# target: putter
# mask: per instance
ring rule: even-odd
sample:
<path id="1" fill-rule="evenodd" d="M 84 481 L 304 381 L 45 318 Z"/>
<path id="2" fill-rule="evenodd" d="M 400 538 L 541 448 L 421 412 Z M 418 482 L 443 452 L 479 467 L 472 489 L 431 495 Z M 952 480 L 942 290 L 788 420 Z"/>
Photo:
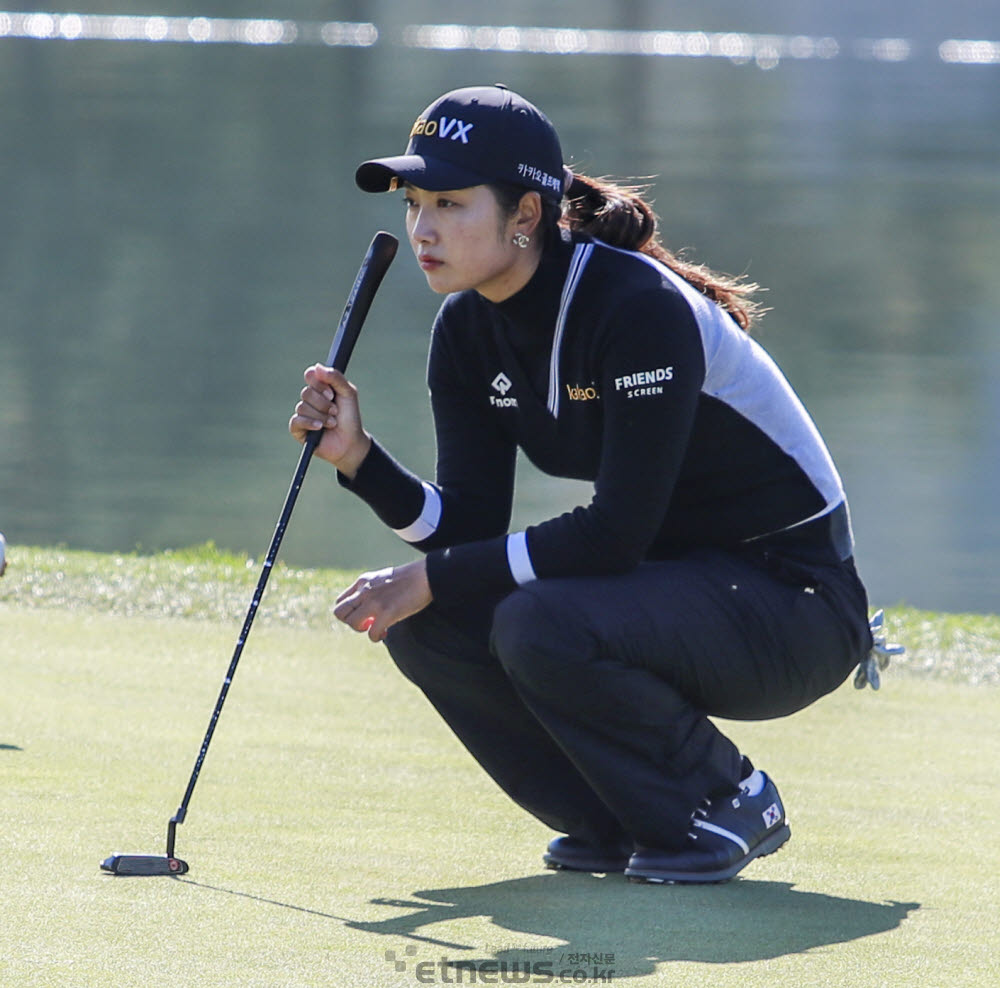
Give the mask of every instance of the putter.
<path id="1" fill-rule="evenodd" d="M 268 550 L 259 579 L 218 698 L 180 806 L 168 824 L 165 855 L 114 853 L 100 864 L 101 869 L 114 875 L 127 876 L 178 876 L 190 870 L 187 862 L 175 856 L 176 827 L 183 822 L 212 737 L 276 557 L 313 453 L 323 430 L 315 430 L 308 434 Z M 374 237 L 360 268 L 342 314 L 326 364 L 344 372 L 376 292 L 396 253 L 399 241 L 389 233 L 379 232 Z"/>

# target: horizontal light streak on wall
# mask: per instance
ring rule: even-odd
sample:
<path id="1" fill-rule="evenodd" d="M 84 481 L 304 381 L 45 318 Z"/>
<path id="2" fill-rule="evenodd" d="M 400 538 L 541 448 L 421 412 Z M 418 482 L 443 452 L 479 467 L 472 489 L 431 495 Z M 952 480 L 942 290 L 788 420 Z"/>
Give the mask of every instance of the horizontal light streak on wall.
<path id="1" fill-rule="evenodd" d="M 423 24 L 404 27 L 401 37 L 402 46 L 426 50 L 449 51 L 463 50 L 567 55 L 590 54 L 727 59 L 737 64 L 753 63 L 764 69 L 774 68 L 784 60 L 829 60 L 848 54 L 862 60 L 895 63 L 910 61 L 920 54 L 919 47 L 906 38 L 857 39 L 845 45 L 833 37 L 732 32 L 596 29 L 448 24 Z M 370 47 L 385 40 L 374 23 L 341 21 L 313 22 L 268 18 L 221 18 L 217 17 L 0 11 L 0 38 L 73 41 L 88 40 L 206 44 L 281 45 L 323 45 L 331 47 Z M 947 39 L 934 48 L 936 57 L 946 64 L 1000 65 L 1000 41 Z"/>
<path id="2" fill-rule="evenodd" d="M 1000 64 L 1000 42 L 985 40 L 971 40 L 949 39 L 939 44 L 938 53 L 943 62 L 955 64 Z"/>
<path id="3" fill-rule="evenodd" d="M 374 24 L 363 22 L 299 22 L 290 20 L 130 15 L 103 15 L 40 12 L 24 13 L 0 11 L 0 37 L 66 41 L 89 40 L 188 43 L 220 43 L 254 45 L 313 44 L 335 47 L 370 47 L 378 41 L 378 32 Z"/>
<path id="4" fill-rule="evenodd" d="M 409 47 L 433 50 L 460 50 L 501 51 L 552 54 L 598 54 L 673 57 L 718 57 L 741 63 L 754 61 L 763 67 L 771 67 L 782 59 L 831 59 L 840 53 L 840 44 L 834 38 L 718 32 L 638 31 L 506 26 L 501 27 L 452 24 L 409 25 L 403 32 L 403 44 Z"/>

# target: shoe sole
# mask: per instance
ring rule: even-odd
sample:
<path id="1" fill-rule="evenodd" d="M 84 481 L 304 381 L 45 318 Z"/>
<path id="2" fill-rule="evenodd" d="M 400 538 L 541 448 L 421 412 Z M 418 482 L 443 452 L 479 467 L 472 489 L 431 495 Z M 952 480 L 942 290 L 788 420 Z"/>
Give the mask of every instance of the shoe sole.
<path id="1" fill-rule="evenodd" d="M 707 884 L 724 882 L 733 878 L 748 864 L 755 859 L 777 852 L 790 839 L 790 829 L 786 823 L 767 837 L 748 854 L 727 867 L 713 871 L 699 872 L 659 870 L 644 870 L 638 873 L 626 867 L 625 875 L 631 882 L 649 884 Z"/>
<path id="2" fill-rule="evenodd" d="M 543 859 L 546 868 L 553 870 L 567 870 L 591 873 L 620 873 L 626 870 L 628 862 L 625 858 L 615 860 L 609 859 L 569 860 L 559 858 L 550 854 L 544 854 Z"/>

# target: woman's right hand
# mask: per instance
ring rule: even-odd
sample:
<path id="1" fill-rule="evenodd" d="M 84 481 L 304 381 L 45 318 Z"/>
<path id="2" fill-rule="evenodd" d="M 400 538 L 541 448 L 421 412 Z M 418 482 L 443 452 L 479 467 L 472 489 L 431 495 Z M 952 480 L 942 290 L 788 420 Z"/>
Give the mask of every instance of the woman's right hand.
<path id="1" fill-rule="evenodd" d="M 298 442 L 304 443 L 308 432 L 323 428 L 323 433 L 314 454 L 331 463 L 351 480 L 371 447 L 371 438 L 362 428 L 357 389 L 338 370 L 317 363 L 309 368 L 304 373 L 306 386 L 301 393 L 301 398 L 289 423 L 289 432 Z"/>

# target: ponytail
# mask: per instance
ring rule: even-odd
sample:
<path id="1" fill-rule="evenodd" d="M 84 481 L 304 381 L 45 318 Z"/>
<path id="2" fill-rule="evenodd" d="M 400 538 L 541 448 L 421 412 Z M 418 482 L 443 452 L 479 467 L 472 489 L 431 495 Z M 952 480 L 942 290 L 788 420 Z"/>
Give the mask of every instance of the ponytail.
<path id="1" fill-rule="evenodd" d="M 642 188 L 622 185 L 575 174 L 568 190 L 560 224 L 572 231 L 579 231 L 613 246 L 646 254 L 664 264 L 682 278 L 728 311 L 744 330 L 749 330 L 754 320 L 767 311 L 751 298 L 761 287 L 744 279 L 716 273 L 706 266 L 688 262 L 667 249 L 659 240 L 657 217 L 651 206 L 642 196 Z"/>

